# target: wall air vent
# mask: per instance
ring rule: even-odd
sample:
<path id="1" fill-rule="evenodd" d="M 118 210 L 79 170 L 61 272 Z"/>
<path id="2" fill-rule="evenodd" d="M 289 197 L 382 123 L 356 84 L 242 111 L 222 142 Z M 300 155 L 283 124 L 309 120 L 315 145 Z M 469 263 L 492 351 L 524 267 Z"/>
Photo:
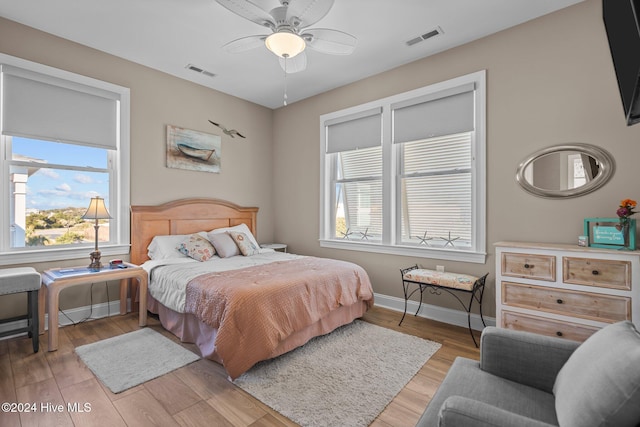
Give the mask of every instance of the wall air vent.
<path id="1" fill-rule="evenodd" d="M 411 39 L 406 42 L 407 46 L 412 46 L 418 43 L 438 35 L 443 33 L 443 30 L 439 26 L 434 29 L 414 38 Z"/>
<path id="2" fill-rule="evenodd" d="M 210 77 L 215 77 L 215 74 L 213 73 L 196 66 L 192 64 L 188 64 L 184 67 L 186 68 L 193 71 L 204 75 Z"/>

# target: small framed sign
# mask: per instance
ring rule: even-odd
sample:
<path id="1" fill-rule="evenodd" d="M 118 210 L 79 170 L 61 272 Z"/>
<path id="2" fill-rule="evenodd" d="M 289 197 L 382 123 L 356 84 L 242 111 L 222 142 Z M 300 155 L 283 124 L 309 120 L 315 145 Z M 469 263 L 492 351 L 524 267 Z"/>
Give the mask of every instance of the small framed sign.
<path id="1" fill-rule="evenodd" d="M 625 236 L 625 230 L 620 227 L 620 222 L 619 218 L 584 218 L 584 234 L 587 238 L 588 246 L 593 247 L 616 249 L 626 249 L 635 250 L 635 235 L 636 223 L 635 219 L 630 219 L 626 239 Z"/>

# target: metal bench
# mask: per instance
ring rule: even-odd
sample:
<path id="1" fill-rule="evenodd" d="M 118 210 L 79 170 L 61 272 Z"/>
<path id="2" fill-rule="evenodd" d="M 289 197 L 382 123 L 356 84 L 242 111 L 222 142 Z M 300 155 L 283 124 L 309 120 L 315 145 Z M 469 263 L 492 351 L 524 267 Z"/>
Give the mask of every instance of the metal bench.
<path id="1" fill-rule="evenodd" d="M 0 337 L 26 332 L 32 341 L 34 352 L 38 352 L 39 346 L 39 322 L 38 295 L 41 285 L 41 276 L 33 267 L 21 267 L 17 268 L 12 268 L 0 269 L 0 296 L 3 295 L 28 292 L 28 301 L 27 314 L 25 315 L 2 320 L 0 324 L 12 322 L 27 319 L 27 326 L 11 330 L 5 331 L 0 333 Z"/>
<path id="2" fill-rule="evenodd" d="M 477 277 L 469 275 L 449 272 L 442 272 L 426 269 L 421 269 L 416 265 L 404 269 L 400 269 L 402 277 L 403 288 L 405 301 L 403 315 L 399 323 L 401 325 L 406 315 L 408 301 L 415 292 L 420 291 L 420 302 L 415 314 L 416 317 L 422 305 L 423 295 L 424 291 L 428 289 L 431 294 L 440 295 L 441 291 L 445 291 L 454 297 L 463 307 L 467 313 L 468 327 L 475 346 L 478 347 L 471 325 L 470 315 L 473 302 L 475 299 L 479 306 L 481 319 L 484 326 L 486 326 L 483 316 L 482 309 L 482 301 L 486 279 L 489 273 L 481 277 Z M 459 296 L 452 291 L 466 292 L 470 294 L 469 304 L 465 304 Z M 409 292 L 410 285 L 417 285 L 417 288 Z"/>

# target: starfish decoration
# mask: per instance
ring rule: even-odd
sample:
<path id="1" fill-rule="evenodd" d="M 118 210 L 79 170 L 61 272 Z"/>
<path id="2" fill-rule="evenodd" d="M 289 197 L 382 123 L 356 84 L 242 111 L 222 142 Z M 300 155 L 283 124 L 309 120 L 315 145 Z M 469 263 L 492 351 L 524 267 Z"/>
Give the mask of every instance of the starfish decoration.
<path id="1" fill-rule="evenodd" d="M 413 236 L 421 241 L 420 242 L 419 244 L 425 244 L 426 246 L 430 246 L 428 242 L 429 240 L 433 240 L 433 237 L 427 237 L 427 231 L 426 229 L 422 237 L 418 236 Z"/>
<path id="2" fill-rule="evenodd" d="M 246 138 L 246 137 L 239 133 L 237 130 L 233 129 L 229 130 L 224 126 L 220 124 L 213 122 L 210 120 L 208 120 L 210 123 L 222 129 L 223 133 L 231 137 L 231 138 L 235 138 L 235 134 L 236 135 L 242 138 Z"/>
<path id="3" fill-rule="evenodd" d="M 361 240 L 368 240 L 368 237 L 372 236 L 372 235 L 368 233 L 368 226 L 365 231 L 366 232 L 360 232 L 361 236 L 362 234 Z"/>
<path id="4" fill-rule="evenodd" d="M 353 233 L 348 227 L 347 230 L 345 232 L 341 232 L 343 235 L 343 237 L 341 238 L 349 240 L 349 236 L 353 234 Z"/>
<path id="5" fill-rule="evenodd" d="M 445 243 L 444 247 L 451 245 L 453 248 L 454 246 L 454 241 L 460 238 L 460 237 L 451 238 L 451 233 L 449 230 L 448 237 L 449 238 L 445 238 L 441 237 L 439 238 L 445 241 Z"/>

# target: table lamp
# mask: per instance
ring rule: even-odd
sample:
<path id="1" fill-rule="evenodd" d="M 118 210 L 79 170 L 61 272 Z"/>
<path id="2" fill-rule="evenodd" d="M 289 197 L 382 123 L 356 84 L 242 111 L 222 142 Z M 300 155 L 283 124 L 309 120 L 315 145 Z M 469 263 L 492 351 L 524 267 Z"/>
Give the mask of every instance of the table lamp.
<path id="1" fill-rule="evenodd" d="M 95 246 L 94 251 L 90 253 L 91 263 L 88 269 L 95 270 L 99 270 L 103 267 L 100 261 L 101 255 L 98 246 L 98 232 L 99 226 L 98 219 L 110 219 L 111 217 L 104 203 L 104 199 L 100 197 L 95 197 L 91 199 L 91 202 L 85 214 L 80 218 L 85 219 L 95 220 L 94 230 L 95 228 Z"/>

